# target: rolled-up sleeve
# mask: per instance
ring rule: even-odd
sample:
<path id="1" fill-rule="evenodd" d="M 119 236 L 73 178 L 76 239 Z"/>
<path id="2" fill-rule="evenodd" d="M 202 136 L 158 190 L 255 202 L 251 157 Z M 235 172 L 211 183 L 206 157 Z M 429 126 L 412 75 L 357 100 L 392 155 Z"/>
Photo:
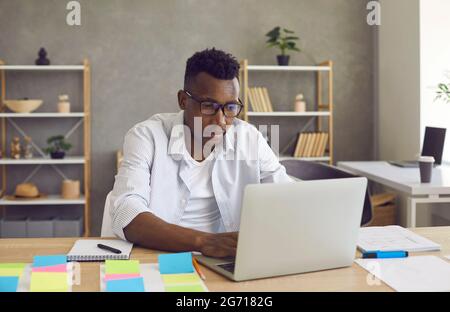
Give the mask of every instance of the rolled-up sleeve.
<path id="1" fill-rule="evenodd" d="M 150 181 L 151 169 L 154 152 L 154 142 L 148 130 L 143 127 L 136 126 L 129 130 L 124 139 L 123 152 L 123 158 L 118 173 L 115 177 L 115 183 L 110 198 L 110 210 L 113 232 L 122 239 L 126 239 L 123 230 L 130 222 L 140 214 L 144 212 L 150 212 L 149 206 L 150 194 Z"/>
<path id="2" fill-rule="evenodd" d="M 258 132 L 258 153 L 260 169 L 260 175 L 261 183 L 274 183 L 291 182 L 295 181 L 287 174 L 284 166 L 280 164 L 278 158 L 272 150 L 262 135 Z"/>

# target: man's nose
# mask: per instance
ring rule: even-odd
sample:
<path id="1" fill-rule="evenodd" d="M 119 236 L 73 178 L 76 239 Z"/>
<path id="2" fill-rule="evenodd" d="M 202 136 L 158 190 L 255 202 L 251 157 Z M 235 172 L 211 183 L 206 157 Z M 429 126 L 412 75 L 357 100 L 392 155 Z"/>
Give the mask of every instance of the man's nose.
<path id="1" fill-rule="evenodd" d="M 223 112 L 222 109 L 219 109 L 216 114 L 215 116 L 216 122 L 217 124 L 222 126 L 226 125 L 225 117 Z"/>

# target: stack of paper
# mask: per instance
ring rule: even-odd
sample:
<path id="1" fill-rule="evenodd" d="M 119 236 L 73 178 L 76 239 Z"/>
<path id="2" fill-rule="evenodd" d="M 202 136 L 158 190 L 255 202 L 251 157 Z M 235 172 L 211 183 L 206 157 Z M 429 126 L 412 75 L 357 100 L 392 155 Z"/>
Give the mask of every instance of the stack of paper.
<path id="1" fill-rule="evenodd" d="M 164 284 L 165 291 L 170 292 L 202 292 L 206 291 L 205 286 L 196 272 L 195 272 L 192 261 L 192 253 L 163 254 L 158 256 L 159 268 Z"/>
<path id="2" fill-rule="evenodd" d="M 358 243 L 358 248 L 364 252 L 367 251 L 385 251 L 402 250 L 412 252 L 433 251 L 440 250 L 440 245 L 433 242 L 400 226 L 387 226 L 383 227 L 369 227 L 361 228 L 359 232 Z"/>
<path id="3" fill-rule="evenodd" d="M 412 256 L 414 257 L 386 259 L 358 259 L 354 261 L 371 274 L 375 276 L 397 291 L 403 292 L 444 291 L 450 291 L 450 263 L 435 256 Z"/>
<path id="4" fill-rule="evenodd" d="M 16 292 L 18 288 L 19 280 L 23 273 L 24 269 L 26 265 L 25 263 L 0 263 L 0 292 Z"/>
<path id="5" fill-rule="evenodd" d="M 67 259 L 66 255 L 51 255 L 47 256 L 34 256 L 31 275 L 30 290 L 32 292 L 68 292 L 71 288 L 71 274 L 68 274 L 67 265 Z"/>
<path id="6" fill-rule="evenodd" d="M 145 292 L 143 278 L 140 273 L 140 266 L 138 260 L 105 260 L 105 274 L 104 279 L 106 283 L 106 292 Z"/>

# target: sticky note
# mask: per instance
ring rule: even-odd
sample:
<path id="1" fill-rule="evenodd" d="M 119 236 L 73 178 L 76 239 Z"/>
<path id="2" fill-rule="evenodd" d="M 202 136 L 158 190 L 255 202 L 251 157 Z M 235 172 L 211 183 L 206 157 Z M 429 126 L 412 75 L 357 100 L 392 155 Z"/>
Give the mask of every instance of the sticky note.
<path id="1" fill-rule="evenodd" d="M 201 282 L 199 276 L 195 273 L 190 273 L 188 274 L 161 274 L 163 281 L 165 285 L 174 284 L 187 284 L 197 283 Z"/>
<path id="2" fill-rule="evenodd" d="M 26 265 L 25 263 L 0 263 L 0 276 L 21 276 Z"/>
<path id="3" fill-rule="evenodd" d="M 141 277 L 139 273 L 134 273 L 132 274 L 106 274 L 104 278 L 105 281 L 113 280 L 122 279 L 136 278 Z"/>
<path id="4" fill-rule="evenodd" d="M 143 279 L 144 278 L 140 277 L 138 278 L 123 279 L 115 280 L 111 280 L 106 282 L 106 291 L 109 292 L 143 292 L 145 291 Z"/>
<path id="5" fill-rule="evenodd" d="M 159 268 L 161 274 L 171 274 L 186 273 L 190 273 L 194 272 L 192 261 L 192 252 L 186 252 L 184 253 L 166 254 L 162 254 L 158 256 Z"/>
<path id="6" fill-rule="evenodd" d="M 15 276 L 1 276 L 0 279 L 0 292 L 16 292 L 17 290 L 19 279 L 19 277 Z"/>
<path id="7" fill-rule="evenodd" d="M 68 286 L 68 274 L 65 272 L 59 273 L 61 272 L 32 272 L 31 275 L 30 292 L 67 292 L 69 287 Z"/>
<path id="8" fill-rule="evenodd" d="M 58 264 L 60 265 L 48 266 L 34 267 L 32 268 L 32 272 L 67 272 L 67 264 Z"/>
<path id="9" fill-rule="evenodd" d="M 52 266 L 56 265 L 65 264 L 67 263 L 67 259 L 66 255 L 47 255 L 45 256 L 35 256 L 33 259 L 33 267 L 37 267 Z"/>
<path id="10" fill-rule="evenodd" d="M 106 260 L 105 263 L 105 274 L 127 274 L 140 273 L 139 261 L 137 260 Z"/>
<path id="11" fill-rule="evenodd" d="M 166 292 L 203 292 L 205 291 L 202 285 L 200 284 L 187 284 L 183 285 L 166 285 L 165 288 Z"/>

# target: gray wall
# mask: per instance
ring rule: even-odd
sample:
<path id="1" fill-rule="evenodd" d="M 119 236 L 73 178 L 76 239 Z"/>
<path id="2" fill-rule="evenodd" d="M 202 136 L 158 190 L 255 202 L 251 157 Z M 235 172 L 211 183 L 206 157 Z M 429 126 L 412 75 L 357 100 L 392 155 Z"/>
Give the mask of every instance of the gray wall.
<path id="1" fill-rule="evenodd" d="M 40 46 L 47 47 L 52 64 L 78 64 L 86 56 L 92 63 L 92 225 L 94 235 L 99 233 L 105 195 L 113 186 L 115 170 L 115 151 L 121 147 L 125 132 L 136 123 L 156 113 L 177 111 L 176 93 L 182 86 L 185 60 L 196 51 L 213 46 L 232 52 L 238 59 L 247 58 L 251 64 L 273 64 L 277 51 L 264 48 L 265 33 L 277 24 L 294 30 L 302 37 L 301 46 L 318 61 L 330 59 L 335 62 L 335 148 L 336 161 L 373 159 L 373 29 L 366 24 L 366 0 L 289 0 L 281 1 L 259 0 L 185 0 L 151 1 L 99 0 L 81 1 L 83 26 L 71 27 L 65 24 L 67 0 L 13 1 L 0 0 L 0 58 L 11 64 L 32 64 Z M 42 97 L 47 102 L 41 110 L 54 110 L 57 94 L 68 92 L 74 105 L 80 105 L 81 79 L 66 74 L 45 75 L 43 85 L 32 83 L 27 75 L 8 75 L 8 97 Z M 269 91 L 279 110 L 290 110 L 296 92 L 305 92 L 310 103 L 314 100 L 314 75 L 280 75 L 269 77 L 263 75 L 255 78 L 254 84 L 270 83 Z M 43 145 L 47 136 L 70 129 L 70 121 L 61 124 L 47 119 L 44 126 L 28 125 L 35 141 Z M 288 142 L 301 122 L 290 120 L 281 131 L 283 136 L 281 146 Z M 292 64 L 310 64 L 311 60 L 303 54 L 292 54 Z M 36 182 L 45 188 L 45 176 Z M 75 151 L 82 143 L 74 137 Z"/>

